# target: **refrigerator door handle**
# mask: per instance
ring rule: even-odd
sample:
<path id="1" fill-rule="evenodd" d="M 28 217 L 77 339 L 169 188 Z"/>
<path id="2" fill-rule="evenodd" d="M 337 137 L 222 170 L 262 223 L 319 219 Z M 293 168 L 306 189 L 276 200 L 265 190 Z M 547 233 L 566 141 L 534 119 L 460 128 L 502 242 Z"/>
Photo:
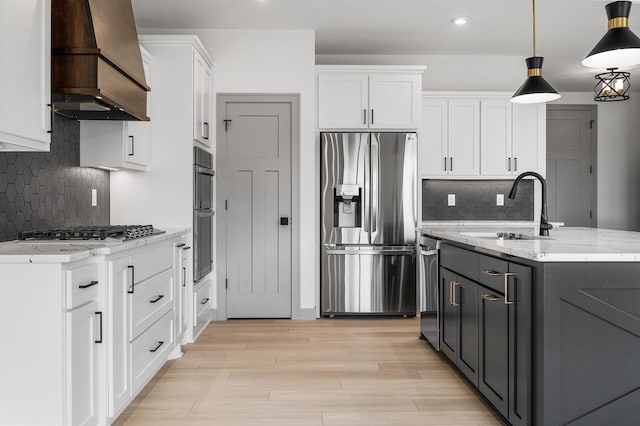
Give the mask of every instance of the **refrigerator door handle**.
<path id="1" fill-rule="evenodd" d="M 362 211 L 363 219 L 363 228 L 364 232 L 369 233 L 370 231 L 370 222 L 371 218 L 370 211 L 370 189 L 371 183 L 370 172 L 371 168 L 370 159 L 370 141 L 367 141 L 364 146 L 364 173 L 363 202 L 363 207 Z M 368 236 L 369 240 L 366 242 L 371 242 L 370 234 Z"/>
<path id="2" fill-rule="evenodd" d="M 378 134 L 372 133 L 371 136 L 371 171 L 370 175 L 371 185 L 371 242 L 375 242 L 375 237 L 377 233 L 377 223 L 379 219 L 379 212 L 378 208 L 379 198 L 379 145 Z"/>

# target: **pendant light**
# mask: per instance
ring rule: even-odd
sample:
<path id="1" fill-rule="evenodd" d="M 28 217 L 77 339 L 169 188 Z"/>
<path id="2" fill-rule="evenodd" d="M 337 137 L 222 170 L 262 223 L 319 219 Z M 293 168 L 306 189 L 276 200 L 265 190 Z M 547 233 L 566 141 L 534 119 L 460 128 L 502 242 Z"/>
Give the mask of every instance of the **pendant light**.
<path id="1" fill-rule="evenodd" d="M 533 56 L 526 59 L 528 73 L 528 77 L 522 85 L 515 93 L 511 99 L 512 103 L 529 103 L 529 104 L 549 102 L 560 98 L 562 96 L 541 76 L 541 71 L 544 57 L 536 56 L 536 21 L 535 0 L 532 0 L 533 18 Z"/>
<path id="2" fill-rule="evenodd" d="M 631 66 L 640 64 L 640 39 L 629 28 L 628 22 L 632 3 L 631 1 L 616 1 L 606 5 L 606 11 L 608 18 L 608 30 L 603 37 L 588 55 L 582 62 L 583 66 L 606 69 L 613 67 L 618 68 Z"/>
<path id="3" fill-rule="evenodd" d="M 628 100 L 630 98 L 629 94 L 630 88 L 630 73 L 626 72 L 618 71 L 617 68 L 609 68 L 607 73 L 596 74 L 595 79 L 596 82 L 594 86 L 595 96 L 594 101 L 607 102 Z"/>

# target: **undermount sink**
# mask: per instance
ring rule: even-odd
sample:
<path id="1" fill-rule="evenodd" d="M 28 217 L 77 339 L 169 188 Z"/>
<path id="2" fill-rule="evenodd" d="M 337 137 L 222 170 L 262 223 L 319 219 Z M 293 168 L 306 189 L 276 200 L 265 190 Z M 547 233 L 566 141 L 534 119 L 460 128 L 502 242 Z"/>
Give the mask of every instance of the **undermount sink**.
<path id="1" fill-rule="evenodd" d="M 462 232 L 461 235 L 476 238 L 480 238 L 496 240 L 523 241 L 538 240 L 550 240 L 550 237 L 518 233 L 506 231 L 507 232 Z"/>

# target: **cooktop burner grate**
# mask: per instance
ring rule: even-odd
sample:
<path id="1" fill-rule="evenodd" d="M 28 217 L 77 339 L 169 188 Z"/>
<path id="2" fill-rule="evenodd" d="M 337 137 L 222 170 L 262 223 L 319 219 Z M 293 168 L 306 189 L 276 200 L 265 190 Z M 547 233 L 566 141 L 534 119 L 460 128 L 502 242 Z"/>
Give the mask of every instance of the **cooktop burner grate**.
<path id="1" fill-rule="evenodd" d="M 104 226 L 74 227 L 43 229 L 44 230 L 33 230 L 20 232 L 18 236 L 18 240 L 103 240 L 107 238 L 111 238 L 124 239 L 128 240 L 152 235 L 159 232 L 154 229 L 152 225 L 106 225 Z"/>

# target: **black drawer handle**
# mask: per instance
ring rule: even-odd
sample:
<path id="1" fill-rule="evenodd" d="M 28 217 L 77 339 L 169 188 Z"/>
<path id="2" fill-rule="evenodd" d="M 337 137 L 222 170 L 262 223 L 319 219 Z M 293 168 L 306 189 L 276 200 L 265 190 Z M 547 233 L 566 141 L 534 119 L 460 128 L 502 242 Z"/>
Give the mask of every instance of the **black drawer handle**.
<path id="1" fill-rule="evenodd" d="M 131 270 L 131 286 L 129 291 L 128 289 L 128 293 L 130 294 L 134 294 L 135 278 L 135 266 L 131 265 L 130 265 L 126 267 Z"/>
<path id="2" fill-rule="evenodd" d="M 190 250 L 191 248 L 189 245 L 188 247 L 184 247 L 183 250 Z"/>
<path id="3" fill-rule="evenodd" d="M 154 299 L 149 301 L 153 304 L 156 303 L 165 297 L 163 296 L 165 295 L 159 295 Z"/>
<path id="4" fill-rule="evenodd" d="M 180 248 L 185 246 L 187 244 L 183 243 L 180 243 L 182 244 L 178 244 L 177 247 Z"/>
<path id="5" fill-rule="evenodd" d="M 202 300 L 201 303 L 203 305 L 207 304 L 209 302 L 210 298 L 206 298 Z"/>
<path id="6" fill-rule="evenodd" d="M 81 289 L 85 289 L 96 285 L 100 283 L 97 281 L 92 281 L 87 284 L 81 285 L 78 287 Z"/>
<path id="7" fill-rule="evenodd" d="M 152 349 L 150 349 L 150 352 L 153 353 L 159 350 L 160 348 L 164 343 L 163 341 L 159 341 L 156 347 Z"/>

